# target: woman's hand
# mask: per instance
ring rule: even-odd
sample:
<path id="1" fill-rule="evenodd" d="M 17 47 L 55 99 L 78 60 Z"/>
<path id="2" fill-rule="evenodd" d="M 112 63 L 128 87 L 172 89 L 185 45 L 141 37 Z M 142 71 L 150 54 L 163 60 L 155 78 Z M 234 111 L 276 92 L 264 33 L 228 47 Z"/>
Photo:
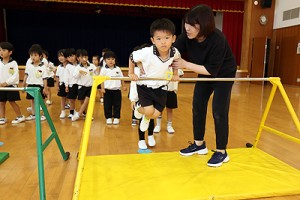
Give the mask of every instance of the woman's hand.
<path id="1" fill-rule="evenodd" d="M 186 68 L 186 63 L 187 63 L 184 59 L 180 58 L 176 59 L 175 59 L 172 64 L 173 69 L 182 69 Z"/>
<path id="2" fill-rule="evenodd" d="M 133 81 L 137 81 L 138 80 L 138 76 L 136 74 L 132 73 L 133 74 L 128 74 L 129 78 Z"/>

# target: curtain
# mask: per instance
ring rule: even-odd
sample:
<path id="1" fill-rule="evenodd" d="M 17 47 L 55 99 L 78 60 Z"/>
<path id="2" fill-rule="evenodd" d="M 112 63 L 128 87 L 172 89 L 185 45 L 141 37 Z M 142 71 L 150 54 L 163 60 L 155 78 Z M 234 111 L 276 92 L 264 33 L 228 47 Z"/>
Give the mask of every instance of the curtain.
<path id="1" fill-rule="evenodd" d="M 5 41 L 6 41 L 6 37 L 5 28 L 4 19 L 5 21 L 4 16 L 3 9 L 0 9 L 0 42 Z"/>

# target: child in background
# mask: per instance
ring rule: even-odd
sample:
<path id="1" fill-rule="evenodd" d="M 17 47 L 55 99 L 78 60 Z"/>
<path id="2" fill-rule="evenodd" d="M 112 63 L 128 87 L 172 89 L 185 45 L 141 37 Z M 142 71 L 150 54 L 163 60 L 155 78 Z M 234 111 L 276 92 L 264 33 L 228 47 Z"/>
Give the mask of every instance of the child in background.
<path id="1" fill-rule="evenodd" d="M 176 48 L 172 47 L 172 45 L 176 38 L 175 33 L 175 24 L 168 19 L 164 18 L 155 20 L 151 25 L 150 30 L 151 40 L 153 44 L 152 46 L 143 48 L 132 53 L 129 60 L 129 70 L 128 74 L 132 81 L 137 81 L 137 89 L 139 98 L 139 104 L 135 108 L 135 114 L 136 118 L 143 118 L 140 124 L 140 130 L 145 132 L 148 128 L 150 119 L 155 119 L 160 115 L 166 105 L 167 95 L 167 87 L 168 81 L 162 80 L 154 80 L 138 81 L 139 76 L 134 73 L 134 69 L 135 63 L 142 63 L 142 71 L 141 75 L 146 78 L 157 78 L 166 79 L 170 73 L 171 69 L 169 69 L 174 59 L 180 58 L 180 54 Z M 173 70 L 172 80 L 176 81 L 179 79 L 177 70 Z"/>
<path id="2" fill-rule="evenodd" d="M 73 74 L 75 78 L 79 79 L 78 80 L 77 85 L 78 83 L 78 98 L 81 102 L 81 106 L 78 112 L 75 111 L 74 115 L 72 117 L 72 121 L 75 121 L 79 119 L 83 114 L 87 108 L 90 96 L 92 86 L 93 82 L 93 78 L 92 78 L 95 74 L 96 69 L 95 65 L 89 63 L 88 60 L 88 53 L 85 49 L 81 49 L 79 52 L 79 60 L 80 64 L 76 66 L 76 67 Z"/>
<path id="3" fill-rule="evenodd" d="M 117 125 L 120 121 L 121 101 L 122 103 L 121 87 L 123 87 L 123 90 L 126 91 L 126 89 L 124 81 L 118 80 L 108 80 L 103 83 L 102 84 L 101 89 L 104 94 L 104 112 L 107 124 L 112 124 Z M 104 61 L 106 62 L 106 66 L 101 69 L 100 75 L 102 76 L 119 77 L 123 77 L 123 74 L 121 70 L 117 65 L 116 67 L 116 56 L 114 52 L 110 51 L 104 54 Z M 113 122 L 112 118 L 114 118 Z"/>
<path id="4" fill-rule="evenodd" d="M 46 67 L 42 61 L 42 50 L 40 46 L 35 44 L 34 46 L 33 44 L 29 50 L 30 58 L 32 62 L 27 65 L 25 69 L 25 73 L 23 81 L 23 87 L 39 87 L 43 99 L 45 99 L 45 95 L 47 95 L 47 90 L 48 92 L 47 85 L 47 71 Z M 34 120 L 35 118 L 35 114 L 34 99 L 28 92 L 25 98 L 30 100 L 31 102 L 31 112 L 32 114 L 27 117 L 26 116 L 26 120 Z M 45 120 L 46 118 L 42 114 L 41 119 L 41 120 Z"/>
<path id="5" fill-rule="evenodd" d="M 67 58 L 67 54 L 66 49 L 60 49 L 57 54 L 60 64 L 57 68 L 56 75 L 57 95 L 61 98 L 61 103 L 60 105 L 61 109 L 61 113 L 59 117 L 60 119 L 64 119 L 66 115 L 65 111 L 66 101 L 67 94 L 69 90 L 68 85 L 64 84 L 67 82 L 67 78 L 66 67 L 68 63 Z"/>
<path id="6" fill-rule="evenodd" d="M 100 59 L 100 64 L 101 68 L 106 66 L 106 64 L 104 58 L 104 54 L 107 52 L 112 51 L 108 48 L 103 48 L 102 51 L 102 57 Z"/>
<path id="7" fill-rule="evenodd" d="M 94 55 L 92 58 L 92 62 L 96 67 L 97 69 L 95 73 L 97 75 L 99 75 L 101 70 L 102 66 L 100 66 L 100 59 L 98 55 Z M 101 85 L 100 83 L 97 87 L 99 95 L 100 95 L 100 102 L 103 103 L 103 94 L 101 90 Z"/>
<path id="8" fill-rule="evenodd" d="M 167 132 L 170 134 L 176 133 L 172 125 L 172 121 L 173 109 L 174 109 L 178 108 L 177 97 L 178 86 L 178 82 L 177 81 L 175 82 L 169 82 L 168 86 L 167 99 L 166 105 L 167 115 Z M 157 122 L 155 127 L 154 130 L 155 133 L 159 133 L 161 129 L 161 126 L 162 114 L 156 119 L 156 123 Z M 178 72 L 178 74 L 180 77 L 184 74 L 183 70 L 179 69 Z"/>
<path id="9" fill-rule="evenodd" d="M 67 55 L 67 59 L 68 63 L 66 66 L 65 70 L 66 74 L 66 80 L 65 85 L 69 86 L 68 87 L 67 100 L 69 101 L 70 105 L 70 113 L 68 117 L 68 118 L 72 118 L 72 117 L 74 114 L 76 106 L 76 101 L 78 94 L 78 78 L 74 76 L 74 74 L 76 67 L 78 64 L 76 56 L 76 52 L 75 49 L 71 48 L 66 50 Z"/>
<path id="10" fill-rule="evenodd" d="M 43 50 L 43 58 L 47 60 L 47 64 L 46 62 L 45 64 L 47 71 L 47 84 L 48 92 L 46 104 L 51 105 L 52 103 L 52 93 L 51 88 L 55 87 L 54 86 L 54 77 L 56 68 L 53 63 L 48 60 L 48 56 L 49 56 L 48 52 L 45 50 Z"/>
<path id="11" fill-rule="evenodd" d="M 14 46 L 11 43 L 7 42 L 1 42 L 0 45 L 0 87 L 10 87 L 14 88 L 18 87 L 19 81 L 19 71 L 17 62 L 12 59 L 11 56 L 14 50 Z M 21 114 L 20 108 L 16 102 L 20 100 L 20 96 L 19 91 L 0 91 L 0 125 L 6 124 L 7 120 L 5 117 L 6 106 L 6 102 L 9 101 L 9 103 L 13 109 L 17 116 L 11 123 L 13 124 L 17 124 L 25 121 L 25 116 Z"/>

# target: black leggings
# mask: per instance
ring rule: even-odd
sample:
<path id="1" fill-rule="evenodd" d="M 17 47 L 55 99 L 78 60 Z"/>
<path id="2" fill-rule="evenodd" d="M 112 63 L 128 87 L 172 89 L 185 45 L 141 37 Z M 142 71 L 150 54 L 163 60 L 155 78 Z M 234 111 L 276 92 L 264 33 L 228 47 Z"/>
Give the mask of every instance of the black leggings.
<path id="1" fill-rule="evenodd" d="M 148 136 L 149 136 L 153 135 L 154 125 L 154 119 L 150 119 L 148 131 Z M 145 132 L 143 132 L 139 129 L 138 128 L 139 136 L 139 140 L 145 140 Z M 141 120 L 140 121 L 141 123 Z"/>
<path id="2" fill-rule="evenodd" d="M 230 102 L 231 93 L 233 82 L 197 82 L 194 89 L 193 104 L 193 126 L 194 140 L 204 140 L 206 120 L 207 111 L 207 107 L 209 99 L 212 93 L 214 93 L 212 104 L 212 108 L 214 120 L 215 127 L 216 141 L 216 149 L 226 149 L 228 141 L 228 132 L 229 128 L 228 125 L 229 121 L 228 117 Z"/>

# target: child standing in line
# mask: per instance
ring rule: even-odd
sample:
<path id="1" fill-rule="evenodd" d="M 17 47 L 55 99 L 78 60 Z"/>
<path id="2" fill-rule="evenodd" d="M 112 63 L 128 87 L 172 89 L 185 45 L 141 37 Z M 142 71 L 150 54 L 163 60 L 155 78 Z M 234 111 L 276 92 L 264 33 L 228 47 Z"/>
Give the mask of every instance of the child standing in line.
<path id="1" fill-rule="evenodd" d="M 170 134 L 176 133 L 172 125 L 172 123 L 173 109 L 174 109 L 178 108 L 177 97 L 178 86 L 178 82 L 177 81 L 175 82 L 169 82 L 168 86 L 167 97 L 166 107 L 167 113 L 167 132 Z M 156 119 L 156 123 L 157 122 L 155 127 L 154 130 L 155 133 L 159 133 L 161 129 L 161 126 L 162 114 Z M 183 70 L 179 69 L 178 72 L 178 73 L 180 77 L 184 75 Z"/>
<path id="2" fill-rule="evenodd" d="M 112 124 L 116 125 L 119 124 L 120 120 L 121 103 L 122 101 L 121 88 L 122 86 L 124 91 L 128 90 L 127 89 L 125 85 L 124 81 L 118 80 L 108 80 L 101 84 L 101 89 L 104 94 L 104 112 L 107 124 Z M 104 54 L 104 61 L 106 62 L 106 66 L 101 69 L 100 76 L 121 77 L 123 77 L 123 74 L 121 70 L 117 65 L 116 67 L 116 56 L 114 52 L 110 51 Z M 114 118 L 113 122 L 112 118 Z"/>
<path id="3" fill-rule="evenodd" d="M 81 106 L 78 112 L 75 111 L 73 116 L 72 117 L 72 121 L 76 121 L 77 120 L 82 116 L 86 109 L 88 105 L 89 100 L 92 86 L 93 82 L 93 78 L 91 78 L 95 75 L 96 67 L 88 62 L 88 53 L 85 49 L 81 49 L 80 51 L 79 58 L 80 64 L 76 66 L 76 67 L 73 74 L 78 80 L 77 85 L 78 83 L 78 98 L 81 102 Z"/>
<path id="4" fill-rule="evenodd" d="M 92 62 L 96 67 L 97 69 L 95 73 L 97 75 L 99 75 L 102 67 L 100 64 L 100 59 L 98 55 L 94 55 L 92 58 Z M 101 85 L 100 83 L 97 87 L 98 92 L 100 96 L 100 102 L 103 103 L 103 94 L 101 90 Z"/>
<path id="5" fill-rule="evenodd" d="M 133 52 L 130 56 L 129 63 L 129 76 L 133 81 L 137 81 L 137 88 L 139 99 L 139 104 L 135 108 L 135 116 L 142 119 L 140 126 L 140 131 L 146 131 L 149 126 L 150 119 L 155 119 L 160 115 L 166 105 L 167 93 L 167 87 L 168 81 L 164 80 L 156 80 L 138 81 L 139 76 L 134 73 L 134 67 L 135 63 L 142 63 L 142 71 L 141 76 L 148 78 L 157 78 L 166 79 L 171 70 L 169 69 L 174 59 L 180 58 L 180 54 L 176 48 L 172 47 L 172 45 L 176 38 L 175 33 L 175 24 L 168 19 L 162 18 L 154 21 L 151 25 L 150 30 L 151 40 L 153 44 L 151 47 L 146 47 Z M 172 81 L 178 81 L 178 69 L 173 71 Z"/>
<path id="6" fill-rule="evenodd" d="M 130 102 L 131 100 L 131 108 L 134 112 L 137 103 L 138 101 L 138 97 L 136 81 L 131 81 L 130 85 L 129 98 Z M 156 144 L 156 142 L 153 135 L 154 123 L 154 119 L 150 119 L 148 130 L 148 144 L 150 147 L 154 147 Z M 147 149 L 147 145 L 145 139 L 145 131 L 140 131 L 142 130 L 138 129 L 139 134 L 139 138 L 138 145 L 139 149 Z M 140 75 L 140 68 L 136 65 L 135 69 L 134 67 L 134 72 L 136 75 Z"/>
<path id="7" fill-rule="evenodd" d="M 32 62 L 27 65 L 25 69 L 25 73 L 23 81 L 23 87 L 39 87 L 43 99 L 45 99 L 45 95 L 47 95 L 47 90 L 48 92 L 47 85 L 47 70 L 45 66 L 42 61 L 42 50 L 40 46 L 41 45 L 32 45 L 30 49 L 29 50 L 30 58 Z M 26 120 L 34 120 L 35 118 L 35 114 L 34 99 L 28 92 L 25 98 L 30 100 L 31 102 L 31 112 L 32 114 L 27 117 L 26 116 Z M 46 119 L 46 117 L 42 115 L 41 118 L 42 121 Z"/>
<path id="8" fill-rule="evenodd" d="M 76 105 L 76 101 L 78 94 L 78 77 L 76 77 L 75 78 L 74 73 L 78 64 L 76 56 L 76 52 L 75 49 L 71 48 L 66 50 L 67 52 L 67 58 L 68 64 L 67 64 L 65 69 L 66 75 L 66 80 L 65 85 L 69 86 L 68 87 L 67 100 L 69 100 L 70 106 L 70 113 L 68 117 L 69 118 L 71 119 L 75 112 Z"/>
<path id="9" fill-rule="evenodd" d="M 45 64 L 47 71 L 47 82 L 48 92 L 46 104 L 51 105 L 52 103 L 52 93 L 51 88 L 55 87 L 54 86 L 54 77 L 56 68 L 53 63 L 48 60 L 48 56 L 49 56 L 48 52 L 45 50 L 43 50 L 43 58 L 47 60 L 47 64 L 46 62 Z"/>
<path id="10" fill-rule="evenodd" d="M 16 61 L 12 60 L 11 56 L 14 50 L 14 46 L 11 43 L 7 42 L 1 42 L 0 45 L 0 58 L 1 56 L 0 63 L 0 87 L 10 87 L 14 88 L 18 87 L 19 81 L 19 72 L 18 65 Z M 19 91 L 0 91 L 0 125 L 6 124 L 7 120 L 5 117 L 6 106 L 6 102 L 8 101 L 15 112 L 17 116 L 11 123 L 13 124 L 17 124 L 25 121 L 25 116 L 21 114 L 20 108 L 16 102 L 20 100 L 20 96 Z"/>
<path id="11" fill-rule="evenodd" d="M 60 98 L 61 96 L 61 101 L 60 105 L 61 109 L 61 113 L 59 117 L 60 119 L 64 119 L 66 116 L 66 111 L 65 113 L 66 105 L 66 100 L 67 94 L 69 90 L 68 85 L 64 84 L 67 82 L 67 78 L 66 67 L 68 63 L 66 49 L 60 49 L 57 54 L 60 65 L 57 67 L 56 76 L 57 94 Z"/>

